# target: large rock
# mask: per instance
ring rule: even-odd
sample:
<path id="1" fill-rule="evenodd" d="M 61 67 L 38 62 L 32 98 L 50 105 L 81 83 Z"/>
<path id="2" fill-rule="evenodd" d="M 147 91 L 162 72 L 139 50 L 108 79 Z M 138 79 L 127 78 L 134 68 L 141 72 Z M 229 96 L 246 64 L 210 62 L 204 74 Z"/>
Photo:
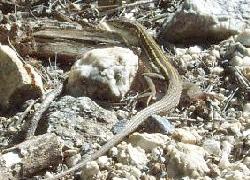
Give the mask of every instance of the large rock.
<path id="1" fill-rule="evenodd" d="M 54 133 L 61 137 L 64 142 L 64 144 L 70 147 L 77 147 L 81 146 L 84 148 L 89 149 L 91 145 L 98 141 L 98 143 L 102 143 L 113 135 L 110 130 L 117 120 L 115 113 L 102 108 L 88 97 L 80 97 L 76 98 L 69 96 L 64 96 L 58 101 L 51 104 L 47 114 L 47 118 L 44 123 L 48 122 L 48 125 L 44 124 L 38 128 L 38 132 L 42 132 L 47 125 L 47 132 Z M 93 139 L 90 143 L 90 136 Z"/>
<path id="2" fill-rule="evenodd" d="M 219 41 L 225 39 L 231 35 L 233 35 L 243 31 L 245 29 L 250 27 L 250 5 L 249 1 L 245 0 L 185 0 L 183 5 L 172 17 L 165 21 L 163 30 L 161 35 L 168 41 L 173 42 L 180 42 L 193 43 L 198 41 L 203 42 Z"/>
<path id="3" fill-rule="evenodd" d="M 41 96 L 43 92 L 43 86 L 41 77 L 35 71 L 32 66 L 28 65 L 24 65 L 17 55 L 15 51 L 8 46 L 4 45 L 0 45 L 0 109 L 5 109 L 12 105 L 19 105 L 26 100 L 36 98 Z"/>
<path id="4" fill-rule="evenodd" d="M 82 58 L 76 61 L 70 72 L 68 82 L 66 87 L 69 94 L 76 97 L 86 95 L 93 98 L 100 99 L 105 100 L 103 99 L 114 100 L 121 99 L 129 89 L 136 74 L 138 67 L 138 57 L 130 50 L 125 48 L 117 47 L 107 48 L 94 49 L 85 53 Z"/>

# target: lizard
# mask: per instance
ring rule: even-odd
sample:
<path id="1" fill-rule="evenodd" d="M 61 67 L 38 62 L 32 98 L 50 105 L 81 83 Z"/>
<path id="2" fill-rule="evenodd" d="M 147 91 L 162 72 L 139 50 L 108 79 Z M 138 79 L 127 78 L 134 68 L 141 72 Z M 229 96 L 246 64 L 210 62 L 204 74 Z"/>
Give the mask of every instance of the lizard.
<path id="1" fill-rule="evenodd" d="M 139 125 L 140 125 L 151 115 L 169 111 L 178 105 L 182 91 L 182 83 L 180 75 L 176 69 L 169 61 L 162 50 L 153 38 L 152 36 L 147 33 L 144 26 L 137 22 L 133 22 L 129 20 L 113 20 L 107 23 L 116 28 L 122 29 L 129 33 L 134 33 L 141 48 L 145 51 L 148 56 L 150 61 L 157 67 L 160 69 L 160 72 L 164 77 L 166 81 L 166 91 L 164 96 L 160 100 L 153 103 L 137 113 L 136 115 L 131 118 L 123 130 L 119 133 L 115 135 L 105 144 L 98 150 L 88 157 L 74 166 L 67 170 L 51 178 L 46 178 L 49 180 L 59 179 L 78 170 L 82 168 L 90 161 L 94 160 L 108 152 L 108 150 L 115 146 L 131 133 L 135 131 Z M 126 39 L 125 35 L 121 34 L 125 39 L 128 43 L 131 39 Z"/>

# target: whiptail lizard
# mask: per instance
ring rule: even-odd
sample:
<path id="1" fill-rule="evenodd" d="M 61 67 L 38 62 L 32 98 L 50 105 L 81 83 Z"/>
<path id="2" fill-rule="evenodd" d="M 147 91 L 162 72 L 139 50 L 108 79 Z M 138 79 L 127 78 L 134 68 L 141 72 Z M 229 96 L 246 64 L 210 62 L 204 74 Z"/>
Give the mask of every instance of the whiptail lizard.
<path id="1" fill-rule="evenodd" d="M 96 152 L 95 152 L 88 158 L 77 164 L 68 170 L 57 175 L 52 178 L 49 178 L 50 180 L 55 179 L 59 179 L 80 169 L 85 166 L 87 162 L 94 160 L 103 155 L 110 149 L 121 141 L 125 137 L 137 129 L 138 126 L 143 123 L 145 119 L 154 114 L 162 112 L 168 111 L 175 107 L 179 102 L 182 90 L 182 85 L 180 77 L 177 70 L 172 66 L 167 57 L 166 57 L 161 49 L 152 37 L 146 32 L 144 27 L 140 24 L 136 22 L 132 22 L 127 20 L 115 20 L 110 23 L 114 26 L 117 26 L 126 30 L 131 33 L 136 33 L 138 40 L 139 44 L 149 57 L 149 59 L 153 64 L 159 68 L 162 74 L 166 80 L 166 93 L 163 98 L 156 102 L 150 105 L 141 111 L 131 118 L 124 130 L 118 134 L 114 136 L 103 146 Z M 131 41 L 125 37 L 124 37 L 127 41 Z"/>

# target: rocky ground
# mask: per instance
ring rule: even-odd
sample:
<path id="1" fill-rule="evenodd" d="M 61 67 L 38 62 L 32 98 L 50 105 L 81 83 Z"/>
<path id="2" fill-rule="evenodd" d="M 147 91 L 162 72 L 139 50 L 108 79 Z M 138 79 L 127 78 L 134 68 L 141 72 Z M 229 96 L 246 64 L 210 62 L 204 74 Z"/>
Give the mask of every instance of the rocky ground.
<path id="1" fill-rule="evenodd" d="M 56 1 L 36 0 L 31 2 L 10 0 L 0 2 L 0 135 L 0 179 L 42 179 L 50 178 L 74 166 L 105 144 L 114 134 L 119 133 L 134 114 L 147 106 L 147 98 L 139 98 L 149 90 L 142 73 L 148 72 L 147 59 L 142 48 L 132 45 L 127 48 L 123 38 L 117 34 L 108 31 L 103 21 L 116 18 L 126 18 L 140 22 L 157 41 L 181 76 L 184 90 L 178 106 L 171 112 L 166 115 L 154 115 L 146 120 L 136 131 L 95 161 L 91 161 L 81 170 L 64 177 L 64 179 L 153 179 L 250 179 L 250 104 L 249 99 L 250 81 L 250 3 L 246 0 L 227 0 L 141 1 L 124 2 L 116 1 Z M 156 88 L 156 100 L 150 100 L 149 104 L 161 98 L 164 92 L 162 79 L 152 78 Z M 131 35 L 127 34 L 127 40 Z"/>

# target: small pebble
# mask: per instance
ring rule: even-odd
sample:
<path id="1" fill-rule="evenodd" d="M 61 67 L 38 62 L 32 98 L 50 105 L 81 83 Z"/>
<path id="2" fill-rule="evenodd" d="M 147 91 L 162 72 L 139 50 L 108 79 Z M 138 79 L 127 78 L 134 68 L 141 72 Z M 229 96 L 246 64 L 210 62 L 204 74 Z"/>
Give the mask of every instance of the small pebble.
<path id="1" fill-rule="evenodd" d="M 184 60 L 185 64 L 186 63 L 190 62 L 192 60 L 192 56 L 188 54 L 185 54 L 180 57 Z"/>
<path id="2" fill-rule="evenodd" d="M 220 142 L 213 139 L 208 139 L 206 140 L 205 140 L 203 144 L 203 148 L 210 154 L 217 156 L 220 156 L 221 152 L 220 146 Z"/>
<path id="3" fill-rule="evenodd" d="M 247 56 L 243 57 L 242 61 L 243 59 L 243 64 L 241 65 L 246 66 L 250 66 L 250 57 L 248 56 Z"/>
<path id="4" fill-rule="evenodd" d="M 88 162 L 84 168 L 81 173 L 81 178 L 82 180 L 86 180 L 96 175 L 100 172 L 99 170 L 99 166 L 97 162 L 95 161 L 90 161 L 92 162 Z"/>
<path id="5" fill-rule="evenodd" d="M 210 69 L 211 73 L 217 75 L 221 75 L 224 71 L 225 70 L 221 67 L 217 67 L 219 66 L 215 67 L 214 67 Z"/>
<path id="6" fill-rule="evenodd" d="M 117 157 L 118 153 L 118 151 L 117 147 L 114 147 L 109 150 L 109 155 L 112 157 Z"/>
<path id="7" fill-rule="evenodd" d="M 218 50 L 212 49 L 214 50 L 210 51 L 210 54 L 218 59 L 220 58 L 220 52 Z"/>
<path id="8" fill-rule="evenodd" d="M 68 167 L 72 167 L 78 163 L 81 159 L 81 155 L 79 154 L 75 154 L 77 155 L 74 155 L 70 157 L 66 158 L 66 163 Z"/>
<path id="9" fill-rule="evenodd" d="M 107 156 L 103 156 L 99 157 L 97 161 L 100 167 L 101 168 L 105 168 L 109 166 L 110 164 L 109 160 Z"/>
<path id="10" fill-rule="evenodd" d="M 164 168 L 165 170 L 165 165 L 160 163 L 155 163 L 152 168 L 152 174 L 154 175 L 158 175 L 162 173 L 163 171 Z"/>
<path id="11" fill-rule="evenodd" d="M 197 46 L 192 46 L 194 47 L 189 47 L 188 52 L 191 54 L 198 54 L 202 52 L 202 51 L 201 47 Z"/>
<path id="12" fill-rule="evenodd" d="M 230 62 L 231 65 L 234 66 L 241 66 L 245 63 L 243 63 L 243 58 L 239 57 L 240 56 L 236 56 L 232 58 Z"/>
<path id="13" fill-rule="evenodd" d="M 243 161 L 243 162 L 250 170 L 250 157 L 245 157 Z"/>
<path id="14" fill-rule="evenodd" d="M 133 175 L 136 179 L 140 179 L 142 172 L 137 168 L 133 166 L 131 166 L 131 170 L 130 171 L 131 175 Z"/>
<path id="15" fill-rule="evenodd" d="M 194 144 L 198 143 L 201 139 L 201 136 L 195 131 L 188 129 L 187 130 L 182 128 L 176 128 L 172 135 L 173 138 L 178 141 L 189 144 Z"/>
<path id="16" fill-rule="evenodd" d="M 179 56 L 184 55 L 186 53 L 187 49 L 183 48 L 176 48 L 175 51 L 176 55 Z"/>
<path id="17" fill-rule="evenodd" d="M 163 152 L 163 149 L 159 147 L 155 147 L 157 148 L 152 149 L 151 155 L 152 159 L 156 161 L 160 159 L 159 158 L 162 156 Z"/>

